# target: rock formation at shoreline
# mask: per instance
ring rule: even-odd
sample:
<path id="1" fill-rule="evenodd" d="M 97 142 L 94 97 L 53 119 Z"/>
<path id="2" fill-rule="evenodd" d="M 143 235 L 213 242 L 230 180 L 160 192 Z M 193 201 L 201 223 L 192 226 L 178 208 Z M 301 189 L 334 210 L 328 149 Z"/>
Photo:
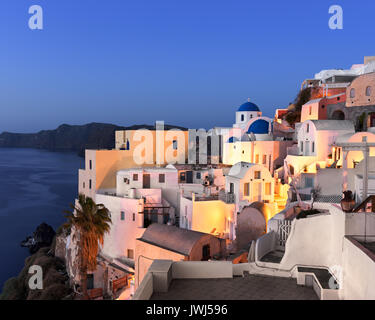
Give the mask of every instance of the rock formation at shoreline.
<path id="1" fill-rule="evenodd" d="M 34 254 L 35 253 L 40 249 L 44 247 L 50 247 L 56 234 L 52 227 L 45 223 L 43 223 L 37 227 L 32 236 L 27 237 L 24 241 L 21 242 L 21 246 L 29 248 L 30 254 Z"/>

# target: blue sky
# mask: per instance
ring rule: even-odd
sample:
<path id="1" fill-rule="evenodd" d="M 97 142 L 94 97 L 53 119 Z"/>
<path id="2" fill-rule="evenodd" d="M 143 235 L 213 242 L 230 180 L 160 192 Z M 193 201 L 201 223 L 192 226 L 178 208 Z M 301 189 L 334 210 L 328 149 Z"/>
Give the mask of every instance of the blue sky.
<path id="1" fill-rule="evenodd" d="M 0 131 L 31 132 L 54 128 L 62 123 L 81 124 L 92 122 L 104 122 L 125 125 L 152 123 L 156 120 L 193 128 L 231 125 L 234 121 L 234 113 L 237 107 L 249 97 L 260 106 L 265 115 L 273 116 L 275 108 L 287 106 L 294 98 L 303 80 L 326 68 L 348 68 L 355 63 L 362 63 L 364 55 L 375 55 L 373 13 L 375 9 L 375 2 L 366 0 L 265 1 L 237 0 L 230 1 L 212 0 L 78 0 L 2 0 L 0 11 Z M 44 13 L 44 31 L 31 31 L 28 27 L 28 8 L 35 4 L 42 6 Z M 328 28 L 329 5 L 340 4 L 344 10 L 344 30 L 333 31 Z"/>

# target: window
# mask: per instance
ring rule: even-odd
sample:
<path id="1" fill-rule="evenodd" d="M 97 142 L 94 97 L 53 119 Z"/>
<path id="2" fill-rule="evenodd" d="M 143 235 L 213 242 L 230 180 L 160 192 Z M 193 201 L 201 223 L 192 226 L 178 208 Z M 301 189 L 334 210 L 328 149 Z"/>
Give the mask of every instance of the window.
<path id="1" fill-rule="evenodd" d="M 165 174 L 159 174 L 159 183 L 165 183 Z"/>
<path id="2" fill-rule="evenodd" d="M 89 167 L 91 171 L 92 169 L 92 160 L 89 160 Z"/>
<path id="3" fill-rule="evenodd" d="M 263 164 L 266 165 L 267 163 L 267 155 L 263 155 Z"/>
<path id="4" fill-rule="evenodd" d="M 241 120 L 242 122 L 246 119 L 245 118 L 244 114 L 241 114 Z"/>
<path id="5" fill-rule="evenodd" d="M 324 109 L 325 107 L 325 105 L 322 105 L 321 108 Z"/>
<path id="6" fill-rule="evenodd" d="M 294 174 L 294 168 L 291 164 L 289 167 L 290 174 L 293 176 Z"/>
<path id="7" fill-rule="evenodd" d="M 232 183 L 230 183 L 230 189 L 229 193 L 232 194 L 234 194 L 234 184 Z"/>
<path id="8" fill-rule="evenodd" d="M 130 259 L 134 259 L 134 250 L 130 249 L 128 249 L 127 252 L 127 257 Z"/>
<path id="9" fill-rule="evenodd" d="M 135 220 L 135 213 L 133 213 L 133 223 Z"/>
<path id="10" fill-rule="evenodd" d="M 265 192 L 267 196 L 270 196 L 271 194 L 271 183 L 266 183 L 265 186 Z"/>
<path id="11" fill-rule="evenodd" d="M 315 142 L 312 142 L 312 153 L 316 152 L 315 151 Z"/>
<path id="12" fill-rule="evenodd" d="M 83 182 L 83 188 L 85 188 L 85 182 Z"/>
<path id="13" fill-rule="evenodd" d="M 308 188 L 313 188 L 314 186 L 314 178 L 310 177 L 306 177 L 305 180 L 305 187 Z"/>
<path id="14" fill-rule="evenodd" d="M 255 157 L 255 163 L 259 163 L 259 155 L 258 153 Z"/>
<path id="15" fill-rule="evenodd" d="M 196 177 L 197 179 L 201 179 L 201 173 L 199 172 L 197 172 Z"/>
<path id="16" fill-rule="evenodd" d="M 366 89 L 366 96 L 371 96 L 372 90 L 371 86 L 368 86 Z"/>
<path id="17" fill-rule="evenodd" d="M 138 174 L 133 174 L 133 181 L 138 181 Z"/>
<path id="18" fill-rule="evenodd" d="M 177 140 L 173 140 L 173 150 L 177 150 L 178 148 L 178 144 Z"/>
<path id="19" fill-rule="evenodd" d="M 304 148 L 303 141 L 300 142 L 300 147 L 302 153 L 304 150 Z"/>
<path id="20" fill-rule="evenodd" d="M 121 220 L 124 221 L 125 219 L 125 212 L 123 211 L 121 211 Z"/>
<path id="21" fill-rule="evenodd" d="M 307 124 L 306 127 L 306 132 L 309 133 L 309 124 Z"/>
<path id="22" fill-rule="evenodd" d="M 309 109 L 309 115 L 313 114 L 312 113 L 312 106 L 310 106 Z"/>
<path id="23" fill-rule="evenodd" d="M 355 93 L 356 95 L 355 90 L 353 87 L 350 92 L 350 98 L 355 98 Z"/>
<path id="24" fill-rule="evenodd" d="M 186 173 L 185 172 L 181 172 L 180 175 L 180 179 L 181 181 L 185 181 L 186 179 Z"/>
<path id="25" fill-rule="evenodd" d="M 250 195 L 250 191 L 249 189 L 250 185 L 249 183 L 245 183 L 244 186 L 244 196 L 248 196 Z"/>
<path id="26" fill-rule="evenodd" d="M 92 180 L 90 178 L 89 183 L 89 189 L 92 189 Z"/>
<path id="27" fill-rule="evenodd" d="M 261 179 L 261 172 L 259 171 L 255 171 L 254 174 L 254 179 Z"/>

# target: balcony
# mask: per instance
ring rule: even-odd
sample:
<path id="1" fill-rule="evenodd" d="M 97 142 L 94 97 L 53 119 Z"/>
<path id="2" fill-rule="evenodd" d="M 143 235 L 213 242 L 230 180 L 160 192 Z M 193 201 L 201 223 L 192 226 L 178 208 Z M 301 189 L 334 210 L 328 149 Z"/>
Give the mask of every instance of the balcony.
<path id="1" fill-rule="evenodd" d="M 229 193 L 223 192 L 225 193 L 220 193 L 219 196 L 219 200 L 220 200 L 228 204 L 234 204 L 235 202 L 235 194 L 231 193 Z"/>

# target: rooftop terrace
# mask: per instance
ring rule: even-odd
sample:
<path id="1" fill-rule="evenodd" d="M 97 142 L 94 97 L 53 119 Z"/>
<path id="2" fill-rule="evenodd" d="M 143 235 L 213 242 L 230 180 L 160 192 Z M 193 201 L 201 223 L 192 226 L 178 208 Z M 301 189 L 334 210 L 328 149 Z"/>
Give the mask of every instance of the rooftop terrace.
<path id="1" fill-rule="evenodd" d="M 297 285 L 296 280 L 291 278 L 280 278 L 267 276 L 253 275 L 248 275 L 244 277 L 235 277 L 231 279 L 174 279 L 171 284 L 167 293 L 153 293 L 150 300 L 319 300 L 312 287 L 305 287 Z"/>

